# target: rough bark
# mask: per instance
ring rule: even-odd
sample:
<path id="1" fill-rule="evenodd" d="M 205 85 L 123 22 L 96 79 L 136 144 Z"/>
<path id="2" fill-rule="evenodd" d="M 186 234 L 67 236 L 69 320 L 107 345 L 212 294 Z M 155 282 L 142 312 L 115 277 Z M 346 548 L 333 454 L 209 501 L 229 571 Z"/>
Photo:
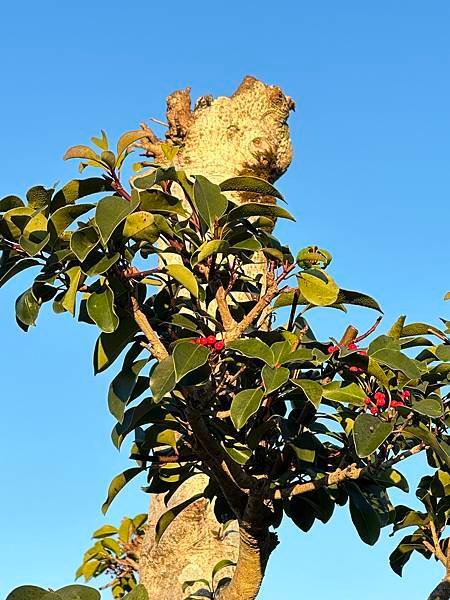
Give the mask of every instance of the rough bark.
<path id="1" fill-rule="evenodd" d="M 428 598 L 428 600 L 450 600 L 450 576 L 446 576 L 438 585 L 432 592 Z"/>
<path id="2" fill-rule="evenodd" d="M 201 174 L 218 183 L 235 175 L 255 175 L 273 182 L 285 172 L 292 160 L 292 150 L 287 120 L 290 111 L 294 109 L 294 102 L 275 86 L 269 86 L 251 77 L 246 77 L 232 96 L 214 99 L 210 96 L 199 98 L 192 112 L 189 89 L 174 92 L 167 100 L 168 142 L 180 148 L 174 160 L 175 166 L 191 175 Z M 236 561 L 240 555 L 241 569 L 250 568 L 255 573 L 254 596 L 222 596 L 226 600 L 255 598 L 268 557 L 269 534 L 265 532 L 263 538 L 253 537 L 242 529 L 239 536 L 237 525 L 228 528 L 224 537 L 219 537 L 220 526 L 215 519 L 212 506 L 204 500 L 197 501 L 179 515 L 169 526 L 159 544 L 155 543 L 155 526 L 161 514 L 167 510 L 162 496 L 154 495 L 151 499 L 148 528 L 143 542 L 140 560 L 140 579 L 149 592 L 150 600 L 182 600 L 190 590 L 183 594 L 181 586 L 184 581 L 201 578 L 210 579 L 213 567 L 220 560 L 225 558 Z M 206 485 L 206 476 L 197 476 L 184 484 L 171 499 L 169 508 L 194 495 Z M 164 163 L 161 143 L 149 129 L 149 137 L 141 146 L 159 163 Z M 254 196 L 240 193 L 239 201 L 254 200 Z M 273 197 L 259 197 L 258 201 L 273 202 Z M 226 569 L 221 575 L 231 575 L 231 569 Z M 236 587 L 231 585 L 229 593 Z"/>

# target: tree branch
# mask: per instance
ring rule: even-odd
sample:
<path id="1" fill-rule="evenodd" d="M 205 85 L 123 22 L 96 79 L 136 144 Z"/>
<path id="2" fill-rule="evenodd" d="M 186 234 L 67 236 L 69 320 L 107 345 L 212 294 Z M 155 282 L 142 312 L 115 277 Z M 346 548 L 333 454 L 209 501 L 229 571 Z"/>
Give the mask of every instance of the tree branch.
<path id="1" fill-rule="evenodd" d="M 150 348 L 149 349 L 153 356 L 159 361 L 161 361 L 170 355 L 169 354 L 150 324 L 146 316 L 142 311 L 138 301 L 133 295 L 131 298 L 131 304 L 133 316 L 136 323 L 148 340 Z"/>

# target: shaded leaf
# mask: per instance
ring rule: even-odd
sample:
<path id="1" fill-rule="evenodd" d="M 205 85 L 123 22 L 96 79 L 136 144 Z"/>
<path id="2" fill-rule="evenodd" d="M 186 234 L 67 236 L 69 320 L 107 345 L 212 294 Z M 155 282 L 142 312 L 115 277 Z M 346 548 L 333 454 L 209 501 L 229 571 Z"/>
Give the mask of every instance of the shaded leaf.
<path id="1" fill-rule="evenodd" d="M 155 531 L 155 535 L 156 543 L 159 543 L 160 540 L 167 528 L 178 515 L 190 505 L 205 496 L 201 493 L 195 495 L 162 514 L 158 521 L 156 525 Z"/>
<path id="2" fill-rule="evenodd" d="M 274 365 L 274 357 L 272 351 L 269 346 L 260 340 L 255 338 L 250 338 L 248 339 L 242 339 L 236 340 L 227 344 L 227 348 L 236 350 L 247 357 L 256 358 L 265 362 L 269 365 Z"/>
<path id="3" fill-rule="evenodd" d="M 263 179 L 252 176 L 238 176 L 227 179 L 220 184 L 221 191 L 226 191 L 249 192 L 265 196 L 272 196 L 284 200 L 282 194 L 271 184 Z"/>
<path id="4" fill-rule="evenodd" d="M 208 227 L 211 227 L 215 220 L 220 218 L 225 212 L 228 202 L 227 198 L 222 194 L 219 186 L 211 182 L 206 178 L 200 175 L 195 176 L 194 191 L 194 203 L 201 218 Z"/>
<path id="5" fill-rule="evenodd" d="M 101 199 L 97 205 L 95 215 L 95 221 L 100 233 L 100 236 L 103 244 L 106 245 L 112 234 L 115 230 L 137 206 L 139 201 L 135 200 L 128 201 L 118 196 L 108 196 Z"/>
<path id="6" fill-rule="evenodd" d="M 254 216 L 266 216 L 274 218 L 284 218 L 295 221 L 295 218 L 285 209 L 279 206 L 270 204 L 254 203 L 244 203 L 231 210 L 227 216 L 227 221 L 229 222 L 240 219 L 247 218 Z"/>
<path id="7" fill-rule="evenodd" d="M 257 412 L 261 404 L 263 397 L 263 391 L 259 388 L 254 389 L 247 389 L 240 392 L 233 398 L 230 410 L 230 417 L 236 429 L 240 430 L 247 422 L 250 417 Z"/>
<path id="8" fill-rule="evenodd" d="M 111 333 L 115 331 L 119 324 L 119 319 L 114 308 L 114 295 L 111 289 L 106 286 L 103 291 L 93 293 L 88 297 L 86 305 L 89 317 L 93 320 L 102 331 L 106 333 Z"/>
<path id="9" fill-rule="evenodd" d="M 173 356 L 170 355 L 157 364 L 152 372 L 150 379 L 150 386 L 153 396 L 154 401 L 158 402 L 168 393 L 174 389 L 176 382 L 175 369 Z"/>
<path id="10" fill-rule="evenodd" d="M 291 381 L 298 387 L 302 389 L 305 395 L 310 402 L 314 405 L 316 409 L 319 407 L 321 401 L 323 390 L 322 386 L 317 382 L 305 379 L 292 379 Z"/>
<path id="11" fill-rule="evenodd" d="M 374 545 L 378 539 L 380 534 L 380 524 L 378 516 L 376 512 L 369 503 L 356 484 L 352 482 L 348 482 L 344 485 L 349 494 L 349 506 L 351 518 L 360 537 L 367 545 Z"/>
<path id="12" fill-rule="evenodd" d="M 190 342 L 181 342 L 175 346 L 173 353 L 173 358 L 176 380 L 178 382 L 189 373 L 204 365 L 207 361 L 210 353 L 209 349 L 203 346 L 194 343 Z"/>
<path id="13" fill-rule="evenodd" d="M 102 372 L 112 364 L 121 353 L 128 343 L 131 341 L 138 330 L 136 323 L 131 319 L 120 319 L 119 325 L 115 332 L 109 334 L 103 333 L 98 337 L 94 352 L 94 370 L 95 374 Z"/>
<path id="14" fill-rule="evenodd" d="M 115 477 L 111 482 L 109 486 L 107 497 L 105 501 L 102 506 L 102 511 L 105 515 L 109 507 L 114 499 L 124 486 L 132 479 L 143 470 L 139 467 L 135 467 L 126 470 Z"/>
<path id="15" fill-rule="evenodd" d="M 77 230 L 72 234 L 70 241 L 70 248 L 75 255 L 80 261 L 84 261 L 88 255 L 98 244 L 100 239 L 97 231 L 95 227 L 90 226 L 84 227 Z"/>

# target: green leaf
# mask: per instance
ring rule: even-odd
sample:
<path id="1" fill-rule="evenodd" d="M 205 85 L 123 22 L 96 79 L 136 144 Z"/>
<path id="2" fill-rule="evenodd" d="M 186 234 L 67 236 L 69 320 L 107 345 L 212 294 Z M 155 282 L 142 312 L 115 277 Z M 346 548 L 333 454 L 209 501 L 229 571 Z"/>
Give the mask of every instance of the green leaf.
<path id="1" fill-rule="evenodd" d="M 441 338 L 446 335 L 442 331 L 435 327 L 431 325 L 423 323 L 412 323 L 404 326 L 402 330 L 401 337 L 406 337 L 431 334 L 434 334 Z"/>
<path id="2" fill-rule="evenodd" d="M 371 297 L 365 294 L 359 292 L 348 290 L 340 289 L 336 301 L 337 304 L 347 304 L 360 306 L 370 308 L 378 311 L 382 313 L 383 312 L 381 308 L 377 302 Z"/>
<path id="3" fill-rule="evenodd" d="M 255 338 L 243 339 L 236 340 L 227 344 L 227 348 L 235 350 L 247 357 L 252 358 L 256 358 L 263 361 L 271 366 L 274 364 L 274 357 L 272 351 L 269 346 L 260 340 Z"/>
<path id="4" fill-rule="evenodd" d="M 111 289 L 106 286 L 103 291 L 93 293 L 88 297 L 86 305 L 89 316 L 104 333 L 111 333 L 115 331 L 119 324 L 119 319 L 114 308 L 114 295 Z"/>
<path id="5" fill-rule="evenodd" d="M 228 242 L 224 240 L 211 240 L 202 244 L 194 255 L 192 261 L 193 266 L 203 261 L 210 256 L 220 253 L 228 253 L 230 247 Z"/>
<path id="6" fill-rule="evenodd" d="M 12 209 L 17 208 L 24 207 L 24 203 L 18 196 L 10 195 L 5 197 L 0 200 L 0 212 L 6 212 Z"/>
<path id="7" fill-rule="evenodd" d="M 367 368 L 367 372 L 371 375 L 375 377 L 378 381 L 380 383 L 385 387 L 389 387 L 389 379 L 388 377 L 377 360 L 370 356 L 369 357 Z"/>
<path id="8" fill-rule="evenodd" d="M 221 191 L 231 191 L 255 193 L 264 196 L 272 196 L 284 200 L 282 194 L 271 184 L 263 179 L 252 176 L 238 176 L 227 179 L 220 184 Z"/>
<path id="9" fill-rule="evenodd" d="M 30 289 L 27 290 L 17 298 L 15 306 L 16 316 L 20 322 L 27 326 L 33 326 L 36 324 L 36 320 L 39 313 L 40 305 L 35 298 L 30 287 Z"/>
<path id="10" fill-rule="evenodd" d="M 306 379 L 292 379 L 291 381 L 298 387 L 302 389 L 306 396 L 309 401 L 314 405 L 316 409 L 319 407 L 323 393 L 323 389 L 321 385 L 317 382 Z"/>
<path id="11" fill-rule="evenodd" d="M 153 243 L 159 238 L 159 230 L 154 224 L 154 216 L 145 211 L 138 211 L 129 215 L 126 219 L 123 231 L 123 237 L 130 238 L 140 241 L 146 241 Z"/>
<path id="12" fill-rule="evenodd" d="M 236 566 L 235 562 L 228 559 L 222 559 L 215 565 L 212 571 L 212 579 L 222 570 L 225 568 L 229 567 Z"/>
<path id="13" fill-rule="evenodd" d="M 204 365 L 207 361 L 210 353 L 209 349 L 203 346 L 190 342 L 181 342 L 174 347 L 173 354 L 173 358 L 176 380 L 178 382 L 186 375 Z"/>
<path id="14" fill-rule="evenodd" d="M 140 201 L 140 209 L 152 213 L 166 213 L 179 215 L 183 217 L 187 217 L 187 213 L 183 206 L 182 202 L 177 198 L 160 190 L 155 189 L 153 190 L 149 190 L 137 192 L 133 191 L 132 196 L 133 198 L 137 197 Z"/>
<path id="15" fill-rule="evenodd" d="M 399 351 L 386 348 L 373 353 L 372 357 L 376 359 L 379 362 L 394 370 L 402 371 L 405 375 L 411 379 L 415 379 L 420 377 L 420 371 L 414 361 Z"/>
<path id="16" fill-rule="evenodd" d="M 121 424 L 123 421 L 125 407 L 129 401 L 136 386 L 138 380 L 139 374 L 147 363 L 147 359 L 142 359 L 129 366 L 125 366 L 116 376 L 111 383 L 108 394 L 108 406 L 111 413 Z"/>
<path id="17" fill-rule="evenodd" d="M 36 232 L 31 234 L 31 238 L 24 235 L 20 236 L 19 241 L 20 245 L 30 257 L 32 257 L 39 253 L 47 244 L 50 238 L 50 234 L 43 232 Z"/>
<path id="18" fill-rule="evenodd" d="M 73 158 L 84 159 L 96 162 L 101 163 L 101 159 L 99 155 L 95 153 L 92 149 L 87 146 L 81 145 L 77 145 L 68 149 L 64 155 L 62 159 L 67 160 Z"/>
<path id="19" fill-rule="evenodd" d="M 254 216 L 265 216 L 275 218 L 285 218 L 294 221 L 296 220 L 288 211 L 281 207 L 273 204 L 253 203 L 244 203 L 231 210 L 227 216 L 227 222 L 240 219 L 247 218 Z"/>
<path id="20" fill-rule="evenodd" d="M 435 350 L 435 353 L 438 359 L 445 362 L 450 362 L 450 345 L 438 345 Z"/>
<path id="21" fill-rule="evenodd" d="M 357 455 L 361 458 L 365 458 L 374 452 L 387 438 L 392 432 L 394 428 L 394 424 L 383 421 L 373 415 L 365 414 L 359 414 L 355 421 L 353 429 L 353 436 Z"/>
<path id="22" fill-rule="evenodd" d="M 201 493 L 195 495 L 162 514 L 158 521 L 156 525 L 155 531 L 155 535 L 156 543 L 160 543 L 159 542 L 162 536 L 174 519 L 184 510 L 190 505 L 205 496 Z"/>
<path id="23" fill-rule="evenodd" d="M 100 600 L 100 593 L 96 590 L 90 587 L 82 585 L 71 585 L 58 589 L 56 593 L 64 600 Z"/>
<path id="24" fill-rule="evenodd" d="M 364 400 L 367 394 L 355 383 L 331 382 L 323 387 L 323 396 L 329 400 L 341 403 L 347 403 L 356 406 L 364 406 Z"/>
<path id="25" fill-rule="evenodd" d="M 254 389 L 247 389 L 240 392 L 233 398 L 230 410 L 230 416 L 233 423 L 237 430 L 240 430 L 247 422 L 250 417 L 257 412 L 261 404 L 263 397 L 263 391 L 259 388 Z"/>
<path id="26" fill-rule="evenodd" d="M 109 486 L 107 497 L 105 501 L 102 506 L 102 511 L 105 515 L 109 507 L 114 499 L 121 490 L 129 481 L 143 471 L 140 467 L 135 467 L 126 470 L 115 477 L 111 482 Z"/>
<path id="27" fill-rule="evenodd" d="M 135 130 L 129 131 L 123 134 L 119 139 L 117 143 L 117 157 L 119 158 L 125 151 L 129 146 L 142 139 L 148 137 L 148 133 L 141 129 L 139 130 Z"/>
<path id="28" fill-rule="evenodd" d="M 92 258 L 97 258 L 97 256 L 89 257 L 87 261 L 82 265 L 83 272 L 92 277 L 97 275 L 101 275 L 107 271 L 118 261 L 120 257 L 120 253 L 117 252 L 110 256 L 102 256 L 99 261 L 92 264 Z"/>
<path id="29" fill-rule="evenodd" d="M 427 416 L 434 418 L 441 417 L 444 412 L 442 403 L 440 399 L 436 398 L 429 398 L 417 401 L 412 403 L 411 410 L 419 414 Z"/>
<path id="30" fill-rule="evenodd" d="M 380 524 L 378 516 L 376 512 L 369 503 L 356 484 L 352 482 L 347 482 L 345 486 L 349 494 L 349 506 L 351 518 L 360 537 L 367 545 L 374 545 L 378 539 L 380 534 Z"/>
<path id="31" fill-rule="evenodd" d="M 170 264 L 166 266 L 166 270 L 170 276 L 183 285 L 194 297 L 198 297 L 199 290 L 198 287 L 198 283 L 193 273 L 188 268 L 183 265 L 177 264 Z"/>
<path id="32" fill-rule="evenodd" d="M 339 288 L 331 277 L 324 271 L 320 269 L 310 269 L 297 276 L 300 291 L 304 298 L 313 305 L 318 306 L 325 306 L 330 305 L 336 302 L 339 294 Z"/>
<path id="33" fill-rule="evenodd" d="M 76 297 L 81 276 L 81 267 L 72 267 L 71 269 L 67 270 L 66 274 L 69 278 L 70 282 L 69 287 L 62 300 L 62 306 L 69 312 L 74 316 L 75 313 Z"/>
<path id="34" fill-rule="evenodd" d="M 107 524 L 98 529 L 92 534 L 92 538 L 97 539 L 95 538 L 100 539 L 114 535 L 118 533 L 118 529 L 115 527 Z"/>
<path id="35" fill-rule="evenodd" d="M 283 367 L 275 368 L 270 367 L 266 364 L 261 371 L 265 389 L 265 393 L 268 394 L 278 389 L 288 381 L 290 373 L 288 368 Z"/>
<path id="36" fill-rule="evenodd" d="M 392 468 L 387 469 L 380 469 L 371 473 L 371 478 L 380 483 L 385 487 L 396 487 L 407 493 L 409 492 L 409 486 L 407 481 L 403 474 Z"/>
<path id="37" fill-rule="evenodd" d="M 274 365 L 278 364 L 282 364 L 292 353 L 291 347 L 292 348 L 290 341 L 282 341 L 280 342 L 275 342 L 271 347 L 274 359 Z"/>
<path id="38" fill-rule="evenodd" d="M 0 288 L 9 280 L 22 271 L 30 267 L 38 265 L 39 261 L 32 258 L 26 258 L 15 261 L 10 267 L 0 270 Z"/>
<path id="39" fill-rule="evenodd" d="M 49 221 L 49 227 L 52 239 L 56 239 L 78 218 L 92 209 L 96 205 L 92 204 L 70 204 L 60 208 L 53 213 Z"/>
<path id="40" fill-rule="evenodd" d="M 6 600 L 41 600 L 42 596 L 47 593 L 47 590 L 36 586 L 30 585 L 25 585 L 19 587 L 15 589 L 7 596 Z"/>
<path id="41" fill-rule="evenodd" d="M 100 233 L 100 238 L 105 246 L 115 230 L 138 205 L 138 200 L 136 199 L 129 201 L 117 196 L 108 196 L 101 199 L 97 205 L 95 215 L 95 221 Z"/>
<path id="42" fill-rule="evenodd" d="M 371 342 L 368 347 L 367 352 L 370 355 L 374 355 L 377 351 L 385 349 L 392 350 L 400 351 L 401 347 L 400 342 L 395 338 L 388 336 L 384 335 L 380 335 Z"/>
<path id="43" fill-rule="evenodd" d="M 99 235 L 95 227 L 90 226 L 84 227 L 77 230 L 72 234 L 70 241 L 70 248 L 75 255 L 81 262 L 85 260 L 90 252 L 97 246 L 100 240 Z"/>
<path id="44" fill-rule="evenodd" d="M 222 194 L 219 186 L 211 182 L 200 174 L 195 177 L 194 190 L 194 203 L 201 218 L 208 227 L 211 227 L 215 220 L 220 218 L 224 214 L 228 204 L 227 198 Z"/>
<path id="45" fill-rule="evenodd" d="M 124 596 L 123 596 L 122 600 L 149 600 L 148 594 L 145 588 L 142 584 L 139 584 L 134 587 L 132 591 Z"/>
<path id="46" fill-rule="evenodd" d="M 54 189 L 46 189 L 43 185 L 38 185 L 29 189 L 26 194 L 28 206 L 34 209 L 41 209 L 45 208 L 49 206 L 52 195 L 53 195 Z"/>
<path id="47" fill-rule="evenodd" d="M 107 369 L 116 359 L 121 353 L 128 343 L 131 341 L 138 330 L 136 323 L 131 319 L 120 319 L 119 325 L 115 332 L 109 334 L 103 333 L 98 337 L 94 352 L 94 370 L 95 374 L 99 373 Z"/>
<path id="48" fill-rule="evenodd" d="M 55 193 L 51 203 L 51 211 L 52 213 L 61 207 L 67 204 L 72 204 L 81 198 L 90 195 L 102 192 L 106 192 L 113 191 L 108 181 L 102 178 L 92 177 L 93 178 L 81 179 L 76 179 L 71 181 L 64 185 L 62 189 Z"/>
<path id="49" fill-rule="evenodd" d="M 419 439 L 432 449 L 442 462 L 449 468 L 450 466 L 450 456 L 441 445 L 435 435 L 428 430 L 424 424 L 420 424 L 419 426 L 414 426 L 406 427 L 403 431 L 404 437 L 414 437 Z"/>
<path id="50" fill-rule="evenodd" d="M 173 357 L 174 356 L 170 355 L 157 364 L 152 372 L 150 379 L 150 386 L 153 396 L 153 400 L 158 403 L 165 395 L 174 389 L 176 382 L 175 369 Z"/>
<path id="51" fill-rule="evenodd" d="M 406 317 L 405 315 L 401 315 L 395 322 L 390 329 L 387 335 L 392 338 L 397 339 L 398 339 L 402 336 L 402 332 Z"/>
<path id="52" fill-rule="evenodd" d="M 222 442 L 222 446 L 227 453 L 237 464 L 244 465 L 246 464 L 252 455 L 252 450 L 247 446 L 236 441 L 233 445 L 227 445 Z"/>

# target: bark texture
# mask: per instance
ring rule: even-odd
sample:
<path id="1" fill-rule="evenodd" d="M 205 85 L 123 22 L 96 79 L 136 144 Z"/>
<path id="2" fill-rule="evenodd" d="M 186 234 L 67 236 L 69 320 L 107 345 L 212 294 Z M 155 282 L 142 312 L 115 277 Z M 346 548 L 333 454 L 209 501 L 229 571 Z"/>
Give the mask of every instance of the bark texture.
<path id="1" fill-rule="evenodd" d="M 450 576 L 446 576 L 438 585 L 432 592 L 428 598 L 428 600 L 450 600 Z"/>
<path id="2" fill-rule="evenodd" d="M 254 175 L 273 182 L 285 172 L 292 160 L 292 149 L 287 119 L 295 103 L 276 86 L 269 86 L 252 77 L 246 77 L 231 97 L 213 98 L 209 96 L 200 98 L 192 111 L 189 88 L 175 92 L 167 99 L 167 119 L 169 127 L 166 134 L 167 142 L 180 148 L 174 160 L 175 166 L 191 175 L 201 174 L 218 183 L 230 177 L 240 175 Z M 149 592 L 150 600 L 180 600 L 194 590 L 190 589 L 183 593 L 181 586 L 185 581 L 201 578 L 210 579 L 213 567 L 220 560 L 226 558 L 236 562 L 239 554 L 239 569 L 250 569 L 249 589 L 245 590 L 233 584 L 228 592 L 224 590 L 221 598 L 228 600 L 254 598 L 259 589 L 268 555 L 269 533 L 255 535 L 241 527 L 239 534 L 237 524 L 228 528 L 225 536 L 218 535 L 220 528 L 210 504 L 203 499 L 193 503 L 171 523 L 159 543 L 155 544 L 155 527 L 159 518 L 167 509 L 162 496 L 154 495 L 151 499 L 148 528 L 143 542 L 140 560 L 140 579 Z M 185 483 L 170 500 L 169 508 L 195 495 L 206 485 L 207 477 L 199 475 Z M 165 162 L 160 142 L 148 127 L 149 137 L 140 146 L 161 165 Z M 239 201 L 255 200 L 254 194 L 239 193 Z M 273 202 L 273 197 L 258 197 L 259 202 Z M 232 576 L 231 568 L 221 572 L 222 576 Z"/>

